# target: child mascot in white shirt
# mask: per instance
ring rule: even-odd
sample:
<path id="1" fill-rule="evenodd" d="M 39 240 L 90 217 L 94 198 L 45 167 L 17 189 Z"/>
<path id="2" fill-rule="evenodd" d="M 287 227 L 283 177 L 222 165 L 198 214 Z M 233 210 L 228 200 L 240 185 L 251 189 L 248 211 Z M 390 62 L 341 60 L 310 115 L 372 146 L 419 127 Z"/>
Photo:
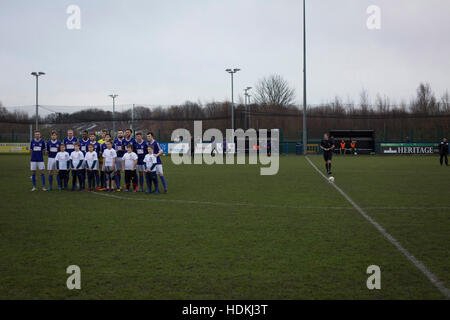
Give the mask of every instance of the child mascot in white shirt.
<path id="1" fill-rule="evenodd" d="M 154 156 L 153 151 L 154 151 L 152 146 L 148 146 L 148 153 L 145 157 L 144 159 L 145 173 L 145 177 L 147 185 L 147 189 L 146 193 L 150 194 L 151 192 L 152 194 L 152 183 L 155 187 L 155 191 L 153 192 L 155 195 L 158 194 L 158 181 L 156 172 L 157 158 Z"/>

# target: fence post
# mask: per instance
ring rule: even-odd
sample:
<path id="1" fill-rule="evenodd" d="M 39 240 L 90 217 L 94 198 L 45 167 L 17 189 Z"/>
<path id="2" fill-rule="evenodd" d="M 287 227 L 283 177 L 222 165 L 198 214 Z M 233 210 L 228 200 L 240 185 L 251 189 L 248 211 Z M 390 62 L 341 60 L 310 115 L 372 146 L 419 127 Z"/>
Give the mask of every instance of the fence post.
<path id="1" fill-rule="evenodd" d="M 11 134 L 12 134 L 11 137 L 11 142 L 12 142 L 16 141 L 14 139 L 14 129 L 12 129 Z"/>
<path id="2" fill-rule="evenodd" d="M 30 140 L 31 142 L 33 138 L 32 129 L 32 124 L 30 124 L 29 129 L 30 127 L 29 136 L 30 134 L 29 138 L 30 136 Z"/>

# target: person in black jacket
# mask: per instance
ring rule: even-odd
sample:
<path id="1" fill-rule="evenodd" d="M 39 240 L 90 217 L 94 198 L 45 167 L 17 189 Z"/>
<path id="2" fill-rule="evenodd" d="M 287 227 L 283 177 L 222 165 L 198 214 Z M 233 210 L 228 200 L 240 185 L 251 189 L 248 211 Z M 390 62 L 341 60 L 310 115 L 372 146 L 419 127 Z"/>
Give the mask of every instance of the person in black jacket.
<path id="1" fill-rule="evenodd" d="M 331 175 L 332 174 L 331 169 L 332 163 L 331 165 L 332 159 L 332 154 L 335 147 L 334 143 L 334 139 L 329 139 L 328 135 L 326 132 L 324 135 L 323 141 L 322 139 L 320 147 L 323 151 L 323 154 L 326 167 L 327 174 Z"/>
<path id="2" fill-rule="evenodd" d="M 445 162 L 446 166 L 448 166 L 448 162 L 449 144 L 447 138 L 443 138 L 439 145 L 440 161 L 441 166 L 442 166 L 444 161 L 443 161 L 445 158 Z"/>

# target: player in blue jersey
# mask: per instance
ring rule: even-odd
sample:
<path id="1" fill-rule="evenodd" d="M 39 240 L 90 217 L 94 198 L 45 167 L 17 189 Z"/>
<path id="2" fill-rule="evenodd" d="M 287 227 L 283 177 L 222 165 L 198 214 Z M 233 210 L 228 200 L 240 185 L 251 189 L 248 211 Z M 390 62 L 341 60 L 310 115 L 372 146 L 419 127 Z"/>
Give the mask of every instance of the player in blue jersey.
<path id="1" fill-rule="evenodd" d="M 101 168 L 99 165 L 100 161 L 100 157 L 101 153 L 100 154 L 101 149 L 100 142 L 99 144 L 96 140 L 96 137 L 94 133 L 91 133 L 90 136 L 90 145 L 93 145 L 93 150 L 97 155 L 97 161 L 98 159 L 97 165 L 96 165 L 94 174 L 96 183 L 96 190 L 98 191 L 100 188 L 99 166 L 101 170 Z"/>
<path id="2" fill-rule="evenodd" d="M 147 143 L 143 139 L 142 133 L 138 132 L 137 134 L 136 132 L 136 140 L 134 144 L 134 151 L 137 155 L 138 157 L 138 161 L 136 169 L 139 175 L 139 188 L 138 192 L 144 192 L 144 175 L 145 171 L 144 160 L 145 156 L 148 152 L 147 147 Z"/>
<path id="3" fill-rule="evenodd" d="M 74 138 L 74 133 L 72 129 L 69 129 L 67 132 L 67 136 L 68 137 L 64 138 L 63 143 L 65 146 L 65 153 L 66 151 L 69 155 L 75 150 L 74 145 L 78 140 L 75 136 Z M 70 175 L 68 173 L 67 177 L 68 179 Z"/>
<path id="4" fill-rule="evenodd" d="M 88 151 L 88 147 L 90 143 L 89 137 L 88 135 L 88 131 L 84 130 L 82 133 L 82 137 L 79 141 L 80 145 L 80 150 L 85 156 Z M 82 167 L 79 171 L 79 173 L 81 178 L 81 184 L 80 188 L 85 189 L 86 183 L 86 164 L 84 161 Z"/>
<path id="5" fill-rule="evenodd" d="M 162 162 L 160 158 L 161 154 L 162 155 L 163 151 L 158 142 L 154 139 L 154 135 L 152 131 L 147 134 L 147 139 L 150 145 L 152 145 L 153 149 L 154 156 L 155 156 L 157 160 L 156 171 L 157 175 L 159 176 L 162 183 L 164 189 L 164 193 L 167 193 L 167 186 L 165 178 L 163 173 Z"/>
<path id="6" fill-rule="evenodd" d="M 126 129 L 125 132 L 125 137 L 122 142 L 123 144 L 124 150 L 128 149 L 127 148 L 127 146 L 131 144 L 133 147 L 134 148 L 135 139 L 132 137 L 132 133 L 133 133 L 132 129 Z"/>
<path id="7" fill-rule="evenodd" d="M 52 191 L 53 185 L 53 176 L 56 172 L 57 169 L 56 166 L 55 158 L 61 144 L 61 142 L 57 140 L 57 135 L 56 131 L 52 131 L 51 134 L 51 140 L 48 141 L 46 145 L 46 149 L 48 156 L 47 170 L 48 174 L 48 178 L 49 186 L 48 190 Z M 56 175 L 57 180 L 57 184 L 60 185 L 59 179 L 59 175 Z"/>
<path id="8" fill-rule="evenodd" d="M 68 137 L 64 138 L 63 143 L 66 147 L 66 152 L 70 153 L 68 154 L 70 155 L 75 149 L 73 144 L 79 140 L 75 137 L 74 138 L 74 134 L 73 130 L 69 129 L 67 132 L 67 136 Z"/>
<path id="9" fill-rule="evenodd" d="M 121 190 L 121 180 L 122 162 L 122 158 L 125 152 L 125 147 L 123 143 L 124 137 L 124 133 L 122 129 L 117 132 L 117 136 L 113 143 L 113 147 L 116 151 L 117 157 L 115 164 L 115 175 L 114 177 L 116 185 L 116 191 L 120 192 Z"/>
<path id="10" fill-rule="evenodd" d="M 34 134 L 34 138 L 30 144 L 30 148 L 31 156 L 30 167 L 32 174 L 32 182 L 33 186 L 32 191 L 36 191 L 36 171 L 39 170 L 41 175 L 41 179 L 43 191 L 46 191 L 45 184 L 45 176 L 44 172 L 45 168 L 44 160 L 43 156 L 46 148 L 46 143 L 41 137 L 40 131 L 36 130 Z"/>

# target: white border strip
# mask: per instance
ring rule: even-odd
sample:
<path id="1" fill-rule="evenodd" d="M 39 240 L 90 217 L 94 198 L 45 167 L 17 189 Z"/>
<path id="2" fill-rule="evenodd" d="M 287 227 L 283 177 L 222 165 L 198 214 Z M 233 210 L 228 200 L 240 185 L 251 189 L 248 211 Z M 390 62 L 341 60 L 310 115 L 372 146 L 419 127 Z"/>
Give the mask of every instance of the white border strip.
<path id="1" fill-rule="evenodd" d="M 448 299 L 450 299 L 450 290 L 444 286 L 444 284 L 421 262 L 417 259 L 408 251 L 392 236 L 378 223 L 368 215 L 340 188 L 334 183 L 329 183 L 360 213 L 360 214 L 374 226 L 377 230 L 407 258 L 429 279 L 432 284 L 436 286 L 443 295 Z M 328 182 L 328 179 L 317 167 L 306 155 L 305 158 L 315 170 Z"/>

